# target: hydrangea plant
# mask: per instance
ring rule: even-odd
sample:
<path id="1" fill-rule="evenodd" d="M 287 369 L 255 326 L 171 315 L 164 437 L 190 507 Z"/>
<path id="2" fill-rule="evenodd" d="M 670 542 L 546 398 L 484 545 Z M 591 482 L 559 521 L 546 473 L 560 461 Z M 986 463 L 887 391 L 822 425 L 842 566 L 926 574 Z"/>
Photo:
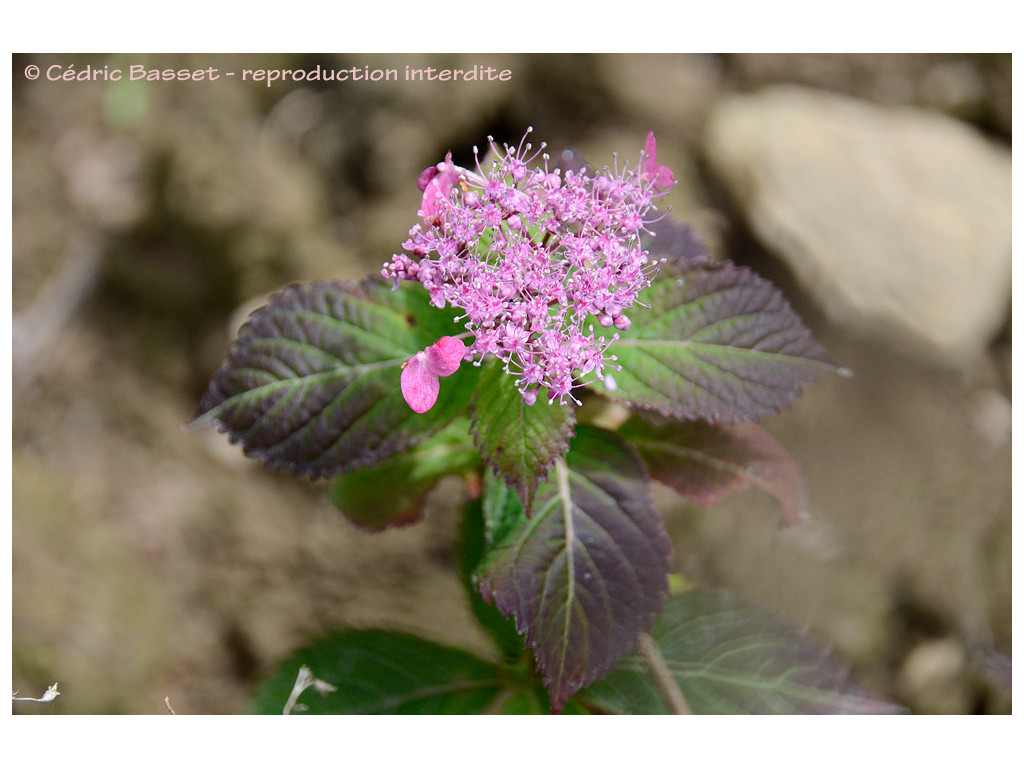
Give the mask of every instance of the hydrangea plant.
<path id="1" fill-rule="evenodd" d="M 193 425 L 214 424 L 271 467 L 330 481 L 329 498 L 353 523 L 374 531 L 417 521 L 427 495 L 443 476 L 466 479 L 461 567 L 475 615 L 495 638 L 497 663 L 400 633 L 343 632 L 290 659 L 260 693 L 255 710 L 338 712 L 885 712 L 894 708 L 858 687 L 825 646 L 773 618 L 722 595 L 670 588 L 674 554 L 662 516 L 651 499 L 655 481 L 706 507 L 754 484 L 779 498 L 785 523 L 798 523 L 808 512 L 803 482 L 794 461 L 756 421 L 788 406 L 817 372 L 839 370 L 774 286 L 745 267 L 712 259 L 698 237 L 655 207 L 676 182 L 670 168 L 658 164 L 656 140 L 651 132 L 637 162 L 593 170 L 571 151 L 552 156 L 523 139 L 516 146 L 490 144 L 488 156 L 463 169 L 449 156 L 420 174 L 421 208 L 408 239 L 377 276 L 356 283 L 316 282 L 291 285 L 250 316 L 202 399 Z"/>

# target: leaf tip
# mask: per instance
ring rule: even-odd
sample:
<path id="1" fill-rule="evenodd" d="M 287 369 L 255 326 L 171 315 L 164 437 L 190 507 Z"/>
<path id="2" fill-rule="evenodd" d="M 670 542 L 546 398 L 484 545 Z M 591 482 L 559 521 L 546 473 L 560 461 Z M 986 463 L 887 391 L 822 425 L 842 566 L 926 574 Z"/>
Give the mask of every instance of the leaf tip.
<path id="1" fill-rule="evenodd" d="M 183 432 L 188 433 L 200 428 L 215 425 L 216 419 L 212 416 L 210 411 L 198 412 L 191 420 L 182 423 L 181 428 Z"/>

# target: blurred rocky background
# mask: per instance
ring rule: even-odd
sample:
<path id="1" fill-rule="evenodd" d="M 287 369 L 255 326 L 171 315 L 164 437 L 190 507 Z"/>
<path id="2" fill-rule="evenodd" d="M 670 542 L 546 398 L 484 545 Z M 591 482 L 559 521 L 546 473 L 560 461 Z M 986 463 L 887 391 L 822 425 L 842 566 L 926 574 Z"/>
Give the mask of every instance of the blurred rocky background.
<path id="1" fill-rule="evenodd" d="M 421 525 L 380 535 L 356 530 L 328 505 L 323 486 L 276 475 L 245 459 L 218 434 L 182 431 L 245 314 L 291 280 L 363 277 L 399 249 L 419 205 L 415 176 L 450 150 L 465 164 L 488 137 L 515 143 L 532 124 L 535 140 L 575 147 L 593 162 L 636 161 L 648 128 L 658 135 L 659 160 L 676 170 L 671 215 L 694 225 L 718 256 L 749 265 L 776 282 L 852 377 L 823 376 L 787 413 L 764 422 L 801 463 L 810 490 L 815 520 L 783 531 L 773 499 L 748 491 L 707 512 L 663 495 L 681 573 L 701 586 L 724 589 L 775 610 L 835 645 L 864 683 L 920 713 L 1001 713 L 1010 711 L 1011 590 L 1010 55 L 462 55 L 14 56 L 13 106 L 13 687 L 36 697 L 57 680 L 63 695 L 52 705 L 16 703 L 15 712 L 160 713 L 166 696 L 178 713 L 237 713 L 274 664 L 313 638 L 342 627 L 392 627 L 488 654 L 487 640 L 474 626 L 455 571 L 459 488 L 441 488 Z M 133 63 L 152 69 L 313 69 L 489 66 L 513 72 L 508 82 L 242 82 L 237 75 L 210 82 L 48 81 L 46 72 L 126 69 Z M 33 82 L 22 74 L 32 64 L 43 73 Z"/>

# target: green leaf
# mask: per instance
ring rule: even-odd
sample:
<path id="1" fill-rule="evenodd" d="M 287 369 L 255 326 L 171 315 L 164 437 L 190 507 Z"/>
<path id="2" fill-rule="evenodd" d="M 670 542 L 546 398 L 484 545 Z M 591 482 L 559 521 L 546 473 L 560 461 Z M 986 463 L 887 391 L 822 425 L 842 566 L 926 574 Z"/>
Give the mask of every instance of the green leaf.
<path id="1" fill-rule="evenodd" d="M 500 713 L 506 715 L 546 715 L 550 710 L 548 700 L 541 689 L 513 693 L 501 703 Z"/>
<path id="2" fill-rule="evenodd" d="M 555 711 L 561 710 L 570 694 L 606 674 L 635 644 L 638 636 L 649 629 L 664 600 L 673 555 L 663 520 L 650 502 L 647 473 L 635 453 L 616 434 L 585 425 L 579 427 L 566 458 L 555 465 L 554 478 L 538 487 L 532 515 L 528 519 L 516 494 L 506 493 L 501 504 L 485 505 L 486 534 L 495 545 L 483 563 L 477 585 L 485 599 L 494 603 L 504 616 L 515 615 L 518 630 L 525 633 Z"/>
<path id="3" fill-rule="evenodd" d="M 410 450 L 387 459 L 373 466 L 346 473 L 333 479 L 328 492 L 330 500 L 349 520 L 366 529 L 376 530 L 413 523 L 419 519 L 426 496 L 442 477 L 461 474 L 480 465 L 479 453 L 469 440 L 466 419 L 457 419 L 441 431 Z"/>
<path id="4" fill-rule="evenodd" d="M 498 503 L 504 505 L 505 495 L 516 495 L 501 482 L 488 482 L 485 488 L 485 496 L 468 501 L 464 507 L 459 543 L 459 562 L 463 585 L 466 590 L 473 613 L 480 625 L 490 634 L 503 658 L 511 664 L 522 659 L 525 652 L 524 644 L 516 629 L 513 621 L 501 615 L 494 605 L 486 602 L 476 589 L 475 576 L 485 555 L 493 545 L 485 528 L 485 517 L 494 517 L 494 489 L 499 488 L 504 495 Z M 484 510 L 486 504 L 490 509 L 486 516 Z"/>
<path id="5" fill-rule="evenodd" d="M 745 268 L 729 263 L 699 263 L 675 278 L 667 274 L 644 291 L 629 314 L 633 324 L 611 347 L 622 370 L 613 373 L 614 389 L 605 387 L 606 394 L 614 399 L 675 418 L 729 423 L 741 420 L 754 420 L 787 407 L 819 370 L 836 368 L 774 285 Z"/>
<path id="6" fill-rule="evenodd" d="M 311 687 L 297 698 L 296 713 L 321 714 L 474 714 L 487 710 L 504 689 L 504 683 L 493 665 L 469 653 L 407 635 L 381 631 L 354 631 L 336 635 L 296 654 L 262 685 L 251 707 L 252 712 L 260 714 L 281 714 L 288 700 L 301 666 L 307 666 L 315 677 L 337 688 L 324 696 Z"/>
<path id="7" fill-rule="evenodd" d="M 507 715 L 542 715 L 549 714 L 551 710 L 549 700 L 543 689 L 539 687 L 535 689 L 514 692 L 503 702 L 500 708 L 500 714 Z M 559 714 L 566 715 L 585 715 L 592 714 L 589 710 L 577 704 L 571 698 Z"/>
<path id="8" fill-rule="evenodd" d="M 851 679 L 849 665 L 835 658 L 828 646 L 766 612 L 745 605 L 728 596 L 694 591 L 670 597 L 651 634 L 673 678 L 694 714 L 894 714 L 902 709 L 870 692 Z M 669 714 L 668 705 L 643 660 L 635 653 L 624 659 L 608 676 L 577 696 L 580 701 L 613 714 Z"/>
<path id="9" fill-rule="evenodd" d="M 511 376 L 504 372 L 501 363 L 492 360 L 485 368 L 471 409 L 471 432 L 483 458 L 517 491 L 528 511 L 539 483 L 545 479 L 554 463 L 566 454 L 575 423 L 574 408 L 548 402 L 541 397 L 533 406 L 526 405 Z"/>
<path id="10" fill-rule="evenodd" d="M 457 329 L 451 315 L 430 305 L 426 292 L 419 285 L 406 285 L 394 292 L 380 281 L 368 280 L 354 284 L 320 282 L 291 285 L 249 318 L 202 399 L 193 425 L 215 423 L 251 455 L 278 469 L 324 477 L 370 465 L 412 446 L 448 423 L 467 408 L 479 371 L 469 364 L 442 381 L 440 397 L 432 410 L 419 416 L 404 401 L 400 388 L 400 368 L 413 354 Z"/>
<path id="11" fill-rule="evenodd" d="M 620 427 L 620 434 L 629 439 L 644 460 L 652 478 L 672 488 L 685 497 L 709 509 L 728 495 L 754 485 L 775 496 L 782 506 L 784 522 L 794 524 L 808 519 L 808 496 L 802 475 L 795 461 L 769 433 L 755 423 L 743 422 L 732 425 L 711 425 L 700 422 L 669 422 L 657 427 L 641 417 L 634 417 Z"/>

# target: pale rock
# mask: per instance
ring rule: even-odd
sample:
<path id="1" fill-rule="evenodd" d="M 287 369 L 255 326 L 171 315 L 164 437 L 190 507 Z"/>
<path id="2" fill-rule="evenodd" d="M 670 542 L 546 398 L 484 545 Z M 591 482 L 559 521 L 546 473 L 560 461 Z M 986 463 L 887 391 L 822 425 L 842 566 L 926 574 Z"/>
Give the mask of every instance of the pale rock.
<path id="1" fill-rule="evenodd" d="M 906 657 L 897 675 L 897 684 L 903 697 L 917 714 L 964 714 L 970 712 L 970 696 L 966 653 L 958 642 L 950 638 L 928 640 L 916 646 Z"/>
<path id="2" fill-rule="evenodd" d="M 940 113 L 912 108 L 883 107 L 831 93 L 792 86 L 778 86 L 754 94 L 727 98 L 714 109 L 707 126 L 706 147 L 709 163 L 743 211 L 753 232 L 770 250 L 785 260 L 801 283 L 836 323 L 891 334 L 897 329 L 923 351 L 938 352 L 951 362 L 967 362 L 981 353 L 1006 321 L 1010 298 L 1011 246 L 1011 153 L 991 143 L 969 126 Z"/>

